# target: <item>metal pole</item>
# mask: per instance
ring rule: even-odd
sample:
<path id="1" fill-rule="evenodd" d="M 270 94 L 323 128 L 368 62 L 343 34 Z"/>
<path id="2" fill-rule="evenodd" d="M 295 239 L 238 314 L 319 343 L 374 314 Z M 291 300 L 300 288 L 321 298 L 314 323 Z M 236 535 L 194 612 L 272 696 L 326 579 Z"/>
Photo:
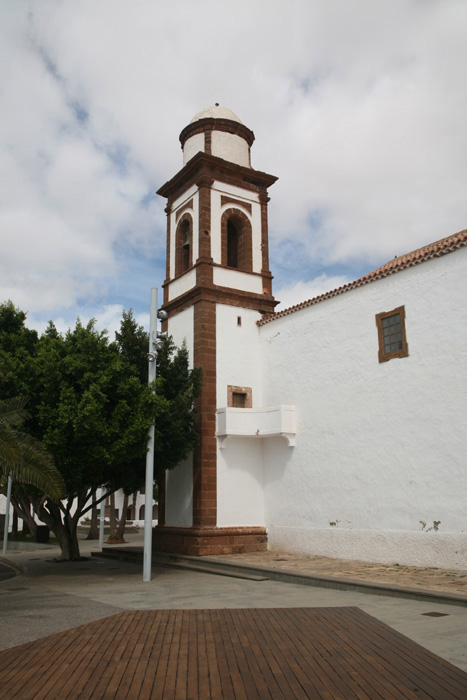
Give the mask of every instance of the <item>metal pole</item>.
<path id="1" fill-rule="evenodd" d="M 103 499 L 100 504 L 100 511 L 99 534 L 99 546 L 101 550 L 103 547 L 104 537 L 105 515 L 105 499 Z M 103 497 L 105 493 L 105 489 L 101 487 L 101 497 Z"/>
<path id="2" fill-rule="evenodd" d="M 143 581 L 147 582 L 151 581 L 152 548 L 152 523 L 153 501 L 154 467 L 154 443 L 155 427 L 153 424 L 148 431 L 148 449 L 146 461 L 145 502 L 144 537 L 143 576 Z M 151 288 L 150 307 L 149 352 L 153 358 L 152 361 L 148 361 L 148 382 L 150 385 L 156 376 L 156 355 L 154 345 L 157 338 L 157 310 L 158 292 L 157 288 Z"/>
<path id="3" fill-rule="evenodd" d="M 6 506 L 4 526 L 3 549 L 3 554 L 5 555 L 7 551 L 8 536 L 9 524 L 9 519 L 10 507 L 12 484 L 12 479 L 10 474 L 8 478 L 7 493 Z"/>

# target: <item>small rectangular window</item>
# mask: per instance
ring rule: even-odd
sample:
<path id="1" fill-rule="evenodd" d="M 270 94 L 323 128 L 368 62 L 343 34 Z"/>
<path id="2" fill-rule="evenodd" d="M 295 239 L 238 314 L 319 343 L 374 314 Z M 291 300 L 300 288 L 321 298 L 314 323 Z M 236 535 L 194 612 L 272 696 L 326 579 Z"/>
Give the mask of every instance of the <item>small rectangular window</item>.
<path id="1" fill-rule="evenodd" d="M 234 386 L 228 385 L 227 390 L 227 406 L 234 408 L 252 408 L 252 390 L 250 387 L 246 387 Z"/>
<path id="2" fill-rule="evenodd" d="M 246 404 L 246 393 L 233 392 L 232 397 L 232 407 L 239 408 L 245 408 Z"/>
<path id="3" fill-rule="evenodd" d="M 401 306 L 389 312 L 383 312 L 376 315 L 376 323 L 378 331 L 379 348 L 378 357 L 380 363 L 395 358 L 400 358 L 409 356 L 405 328 L 405 307 Z"/>

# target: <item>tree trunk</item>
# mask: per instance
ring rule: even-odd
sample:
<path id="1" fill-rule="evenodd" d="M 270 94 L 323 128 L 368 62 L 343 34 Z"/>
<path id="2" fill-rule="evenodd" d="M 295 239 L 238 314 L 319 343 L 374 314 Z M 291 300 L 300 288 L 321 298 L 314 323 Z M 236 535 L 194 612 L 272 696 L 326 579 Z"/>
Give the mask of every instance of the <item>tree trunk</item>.
<path id="1" fill-rule="evenodd" d="M 98 510 L 96 504 L 96 495 L 94 492 L 92 498 L 91 523 L 89 531 L 86 540 L 99 540 L 98 514 Z"/>
<path id="2" fill-rule="evenodd" d="M 36 523 L 32 514 L 31 513 L 31 505 L 28 499 L 20 494 L 17 494 L 14 489 L 12 492 L 11 501 L 15 511 L 23 521 L 23 531 L 29 532 L 30 536 L 34 538 L 35 534 Z"/>
<path id="3" fill-rule="evenodd" d="M 110 532 L 107 541 L 108 543 L 113 541 L 115 537 L 116 533 L 116 522 L 115 499 L 115 494 L 116 493 L 112 492 L 109 497 L 110 501 L 109 516 L 109 528 Z"/>
<path id="4" fill-rule="evenodd" d="M 77 528 L 78 522 L 78 517 L 70 517 L 69 509 L 65 512 L 55 503 L 47 500 L 45 504 L 40 501 L 34 502 L 34 508 L 38 516 L 54 533 L 59 543 L 61 550 L 61 555 L 60 559 L 66 561 L 73 561 L 80 560 L 80 555 Z M 78 497 L 78 502 L 77 513 L 81 512 L 80 501 Z M 71 506 L 70 500 L 68 505 Z"/>
<path id="5" fill-rule="evenodd" d="M 122 514 L 116 530 L 115 534 L 113 538 L 109 537 L 107 541 L 109 543 L 117 544 L 125 543 L 124 534 L 125 529 L 128 504 L 128 497 L 125 493 L 122 508 Z"/>
<path id="6" fill-rule="evenodd" d="M 13 509 L 12 522 L 12 537 L 17 537 L 18 533 L 18 517 L 16 509 Z"/>

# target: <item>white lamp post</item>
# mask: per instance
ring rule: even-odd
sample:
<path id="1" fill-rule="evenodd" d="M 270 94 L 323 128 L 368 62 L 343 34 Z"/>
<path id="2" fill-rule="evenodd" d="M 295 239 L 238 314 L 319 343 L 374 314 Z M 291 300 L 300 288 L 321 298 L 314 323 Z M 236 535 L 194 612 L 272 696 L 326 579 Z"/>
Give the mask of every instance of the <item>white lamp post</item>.
<path id="1" fill-rule="evenodd" d="M 9 522 L 10 508 L 11 497 L 12 483 L 12 479 L 10 475 L 8 477 L 7 495 L 6 502 L 6 507 L 4 525 L 3 550 L 3 554 L 5 555 L 7 551 L 8 537 Z"/>
<path id="2" fill-rule="evenodd" d="M 154 443 L 155 427 L 153 423 L 149 429 L 148 434 L 148 440 L 149 442 L 146 463 L 145 500 L 144 539 L 143 568 L 143 582 L 151 581 L 152 543 L 152 523 L 153 501 L 154 467 Z M 167 317 L 167 313 L 161 310 L 157 311 L 158 293 L 157 288 L 151 288 L 150 307 L 150 322 L 149 341 L 148 364 L 148 383 L 151 384 L 156 377 L 157 354 L 163 344 L 163 339 L 167 334 L 157 333 L 157 319 L 165 320 Z"/>

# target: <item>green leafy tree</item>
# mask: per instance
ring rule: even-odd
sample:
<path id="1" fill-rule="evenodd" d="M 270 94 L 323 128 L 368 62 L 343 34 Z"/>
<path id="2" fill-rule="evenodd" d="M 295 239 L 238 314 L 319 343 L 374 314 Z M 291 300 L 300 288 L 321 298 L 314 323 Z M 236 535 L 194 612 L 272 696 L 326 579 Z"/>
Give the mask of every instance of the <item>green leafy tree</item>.
<path id="1" fill-rule="evenodd" d="M 63 481 L 53 464 L 52 458 L 36 438 L 41 436 L 37 424 L 35 406 L 35 378 L 32 368 L 38 345 L 38 337 L 37 332 L 26 327 L 27 314 L 15 307 L 11 300 L 0 305 L 0 395 L 2 399 L 0 403 L 0 492 L 6 494 L 7 480 L 9 473 L 13 478 L 12 503 L 33 535 L 35 526 L 28 495 L 31 484 L 44 491 L 53 499 L 63 496 Z M 29 398 L 24 398 L 22 394 L 27 394 Z M 29 410 L 24 409 L 27 402 Z"/>
<path id="2" fill-rule="evenodd" d="M 169 337 L 159 352 L 157 360 L 157 380 L 151 389 L 153 393 L 154 409 L 152 419 L 155 424 L 155 462 L 159 473 L 176 467 L 196 446 L 198 439 L 195 421 L 194 400 L 201 393 L 202 373 L 201 368 L 190 369 L 188 351 L 185 343 L 178 349 Z M 123 313 L 120 331 L 116 333 L 116 340 L 121 354 L 129 362 L 140 381 L 146 383 L 148 374 L 148 363 L 147 354 L 149 347 L 148 333 L 138 325 L 131 311 Z M 124 499 L 121 518 L 114 535 L 108 540 L 114 542 L 122 542 L 126 518 L 126 505 L 128 497 L 134 492 L 143 488 L 145 479 L 145 459 L 127 466 L 125 483 L 120 486 L 124 493 Z"/>
<path id="3" fill-rule="evenodd" d="M 36 370 L 40 378 L 41 389 L 38 399 L 38 420 L 44 443 L 53 455 L 66 484 L 67 498 L 63 503 L 33 501 L 33 505 L 41 520 L 50 526 L 59 541 L 64 559 L 79 559 L 77 532 L 78 521 L 92 506 L 92 500 L 100 486 L 104 485 L 108 491 L 114 491 L 127 482 L 129 465 L 142 462 L 147 449 L 147 433 L 153 411 L 153 398 L 147 386 L 141 384 L 132 367 L 122 356 L 116 343 L 110 343 L 106 334 L 96 331 L 94 320 L 85 326 L 78 321 L 75 328 L 62 337 L 51 323 L 40 341 L 36 361 Z"/>
<path id="4" fill-rule="evenodd" d="M 156 464 L 164 469 L 174 468 L 195 447 L 197 440 L 193 402 L 201 388 L 201 369 L 190 369 L 186 347 L 176 349 L 171 339 L 165 342 L 158 359 L 158 377 L 153 387 L 147 384 L 148 335 L 136 322 L 131 311 L 124 314 L 116 342 L 109 342 L 106 334 L 97 332 L 93 321 L 84 327 L 78 319 L 75 328 L 62 336 L 51 322 L 40 339 L 25 327 L 26 315 L 9 303 L 0 306 L 0 338 L 8 370 L 7 385 L 11 397 L 20 388 L 30 395 L 37 419 L 29 430 L 39 437 L 52 455 L 65 483 L 66 498 L 58 503 L 24 486 L 17 500 L 20 517 L 28 517 L 29 503 L 41 520 L 51 528 L 60 543 L 63 559 L 79 559 L 79 548 L 77 534 L 78 521 L 100 500 L 95 498 L 99 487 L 104 486 L 108 494 L 122 488 L 127 495 L 141 488 L 144 482 L 148 429 L 151 424 L 156 424 L 155 448 Z"/>

